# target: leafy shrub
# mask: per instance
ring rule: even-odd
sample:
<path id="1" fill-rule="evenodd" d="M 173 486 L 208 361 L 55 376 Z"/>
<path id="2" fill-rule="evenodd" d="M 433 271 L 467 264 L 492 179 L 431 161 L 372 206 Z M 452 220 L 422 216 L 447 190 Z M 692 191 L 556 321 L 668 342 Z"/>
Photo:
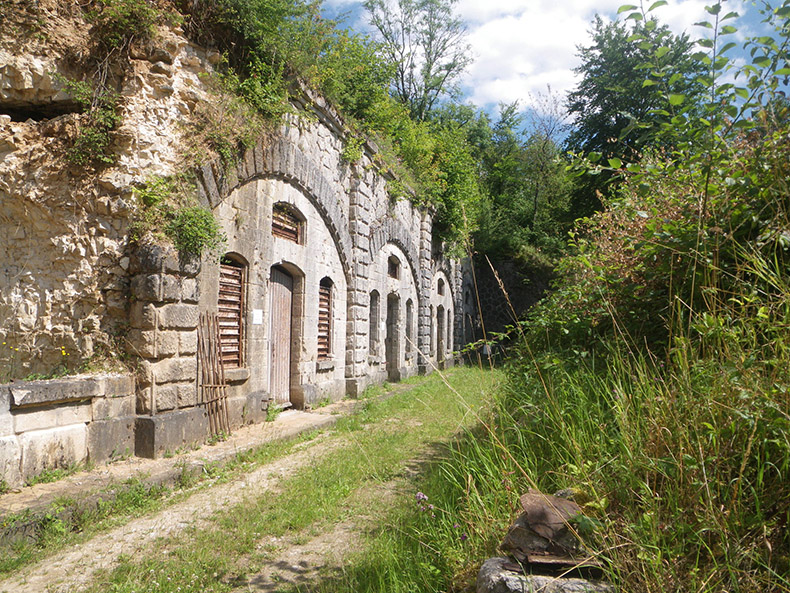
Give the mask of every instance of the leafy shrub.
<path id="1" fill-rule="evenodd" d="M 172 219 L 165 228 L 165 233 L 173 242 L 179 252 L 199 256 L 208 251 L 216 250 L 225 240 L 220 228 L 213 215 L 209 210 L 199 206 L 193 206 L 177 210 L 174 214 Z"/>
<path id="2" fill-rule="evenodd" d="M 95 28 L 94 33 L 103 49 L 108 52 L 126 48 L 134 40 L 150 38 L 154 33 L 156 25 L 164 21 L 165 13 L 147 0 L 98 0 L 98 7 L 88 12 L 88 17 L 94 24 Z M 174 19 L 174 14 L 169 16 Z"/>
<path id="3" fill-rule="evenodd" d="M 153 177 L 142 187 L 134 191 L 143 206 L 139 212 L 137 219 L 132 223 L 132 240 L 140 240 L 147 234 L 157 235 L 172 242 L 180 254 L 201 257 L 204 253 L 218 250 L 226 239 L 212 213 L 208 210 L 194 203 L 192 181 L 183 176 Z"/>
<path id="4" fill-rule="evenodd" d="M 86 81 L 65 80 L 61 79 L 64 84 L 64 89 L 80 106 L 85 112 L 81 115 L 79 132 L 72 145 L 67 152 L 67 160 L 73 164 L 79 166 L 110 164 L 114 162 L 115 157 L 110 148 L 112 140 L 112 131 L 122 122 L 122 116 L 119 112 L 120 97 L 115 91 L 102 87 L 97 87 Z"/>

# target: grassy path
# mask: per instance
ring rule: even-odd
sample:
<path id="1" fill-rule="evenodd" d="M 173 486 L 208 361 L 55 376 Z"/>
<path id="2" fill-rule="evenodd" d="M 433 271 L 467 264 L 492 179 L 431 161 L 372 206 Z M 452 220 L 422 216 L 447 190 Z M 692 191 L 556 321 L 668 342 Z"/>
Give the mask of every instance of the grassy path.
<path id="1" fill-rule="evenodd" d="M 50 591 L 86 590 L 92 592 L 190 592 L 260 591 L 379 590 L 381 575 L 371 574 L 367 584 L 360 583 L 360 561 L 367 565 L 381 535 L 408 528 L 395 515 L 412 507 L 426 469 L 458 431 L 474 424 L 477 412 L 485 405 L 498 379 L 498 374 L 471 369 L 455 369 L 446 374 L 451 390 L 437 374 L 391 387 L 393 395 L 387 399 L 369 401 L 360 412 L 342 419 L 335 430 L 303 445 L 297 451 L 269 465 L 230 482 L 204 490 L 153 517 L 139 520 L 152 522 L 144 540 L 127 549 L 112 544 L 124 538 L 114 531 L 83 544 L 82 562 L 90 565 L 90 545 L 99 559 L 97 572 L 77 569 L 75 575 L 60 574 L 60 580 L 47 582 Z M 45 590 L 39 580 L 15 583 L 10 590 Z M 70 550 L 54 564 L 81 566 L 70 553 L 80 555 L 80 550 Z M 139 533 L 140 524 L 134 522 L 124 527 L 127 536 Z M 415 585 L 414 591 L 427 590 Z M 35 576 L 37 566 L 28 573 Z"/>

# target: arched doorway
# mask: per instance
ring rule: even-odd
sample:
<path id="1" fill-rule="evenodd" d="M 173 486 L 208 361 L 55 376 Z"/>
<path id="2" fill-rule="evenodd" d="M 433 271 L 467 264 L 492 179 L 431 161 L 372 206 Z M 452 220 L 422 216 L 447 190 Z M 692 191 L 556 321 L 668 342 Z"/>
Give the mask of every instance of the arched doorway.
<path id="1" fill-rule="evenodd" d="M 437 308 L 436 318 L 437 332 L 437 365 L 439 369 L 443 369 L 445 360 L 445 311 L 443 306 L 439 305 Z"/>
<path id="2" fill-rule="evenodd" d="M 271 270 L 270 295 L 270 395 L 274 400 L 276 404 L 291 404 L 291 347 L 292 343 L 294 279 L 290 273 L 280 266 L 273 266 Z"/>
<path id="3" fill-rule="evenodd" d="M 385 350 L 386 362 L 386 367 L 389 380 L 395 381 L 400 379 L 400 363 L 399 358 L 400 346 L 399 342 L 400 322 L 400 298 L 397 294 L 391 293 L 387 299 L 386 338 Z"/>

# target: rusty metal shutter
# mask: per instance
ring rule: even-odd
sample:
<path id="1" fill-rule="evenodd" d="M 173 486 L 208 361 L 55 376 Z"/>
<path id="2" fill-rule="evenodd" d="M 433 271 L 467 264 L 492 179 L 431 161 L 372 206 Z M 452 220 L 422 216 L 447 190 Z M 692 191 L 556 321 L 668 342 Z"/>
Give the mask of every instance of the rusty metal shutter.
<path id="1" fill-rule="evenodd" d="M 330 279 L 325 279 L 320 282 L 319 292 L 318 331 L 318 360 L 329 358 L 331 351 L 331 317 L 332 313 L 331 308 L 332 284 Z"/>
<path id="2" fill-rule="evenodd" d="M 218 302 L 218 316 L 220 339 L 220 345 L 222 360 L 226 367 L 241 367 L 243 362 L 243 341 L 244 279 L 245 271 L 243 265 L 224 258 L 220 265 L 219 297 Z"/>
<path id="3" fill-rule="evenodd" d="M 272 234 L 275 236 L 298 243 L 300 243 L 301 235 L 301 221 L 287 206 L 280 204 L 276 204 L 273 209 Z"/>

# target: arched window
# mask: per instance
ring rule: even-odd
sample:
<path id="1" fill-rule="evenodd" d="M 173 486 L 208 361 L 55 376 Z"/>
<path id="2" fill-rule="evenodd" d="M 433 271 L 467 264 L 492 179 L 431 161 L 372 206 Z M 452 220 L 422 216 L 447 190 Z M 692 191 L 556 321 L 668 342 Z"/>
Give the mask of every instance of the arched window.
<path id="1" fill-rule="evenodd" d="M 391 255 L 388 259 L 388 275 L 395 279 L 399 279 L 400 275 L 400 262 L 397 257 Z"/>
<path id="2" fill-rule="evenodd" d="M 292 207 L 285 203 L 278 203 L 273 206 L 272 217 L 272 235 L 301 244 L 303 243 L 304 229 L 304 223 L 302 219 Z"/>
<path id="3" fill-rule="evenodd" d="M 326 277 L 320 281 L 319 290 L 318 331 L 318 360 L 324 360 L 330 358 L 332 345 L 331 341 L 332 327 L 332 290 L 333 284 L 330 278 Z"/>
<path id="4" fill-rule="evenodd" d="M 438 295 L 443 296 L 445 291 L 445 284 L 443 279 L 439 277 L 437 285 L 437 289 Z"/>
<path id="5" fill-rule="evenodd" d="M 369 338 L 369 354 L 376 355 L 378 350 L 379 336 L 380 297 L 378 291 L 375 290 L 370 293 Z"/>
<path id="6" fill-rule="evenodd" d="M 225 255 L 220 262 L 220 272 L 217 310 L 220 338 L 220 347 L 222 362 L 227 368 L 237 368 L 243 366 L 243 348 L 244 328 L 243 323 L 245 302 L 244 304 L 246 273 L 246 265 L 242 263 L 235 257 L 231 255 Z"/>
<path id="7" fill-rule="evenodd" d="M 413 303 L 411 299 L 408 299 L 406 303 L 406 343 L 405 347 L 406 353 L 411 353 L 413 348 Z"/>

